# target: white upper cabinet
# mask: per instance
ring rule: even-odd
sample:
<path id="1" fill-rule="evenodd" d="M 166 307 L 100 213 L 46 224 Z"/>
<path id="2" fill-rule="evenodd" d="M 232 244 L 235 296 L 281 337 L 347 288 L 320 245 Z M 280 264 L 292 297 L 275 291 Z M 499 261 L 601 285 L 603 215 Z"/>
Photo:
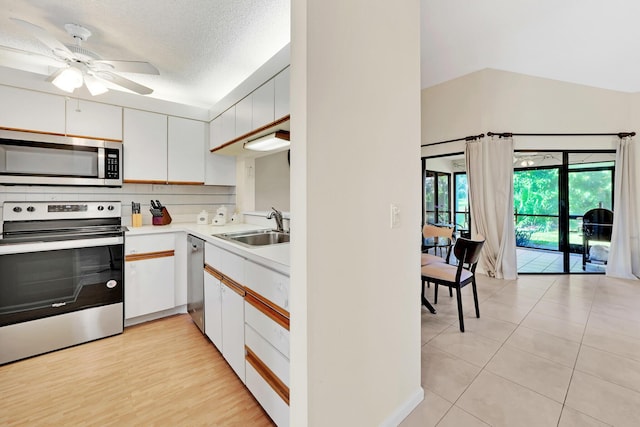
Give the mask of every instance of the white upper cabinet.
<path id="1" fill-rule="evenodd" d="M 205 185 L 236 185 L 236 158 L 232 156 L 228 156 L 211 153 L 210 150 L 224 143 L 220 140 L 221 122 L 221 116 L 209 123 L 209 144 L 205 148 L 203 156 L 205 160 Z"/>
<path id="2" fill-rule="evenodd" d="M 204 122 L 193 120 L 169 116 L 168 121 L 168 183 L 178 182 L 187 183 L 204 183 L 205 179 L 205 166 L 204 158 L 202 154 L 205 147 L 206 135 L 206 126 Z"/>
<path id="3" fill-rule="evenodd" d="M 253 113 L 252 124 L 252 129 L 257 129 L 266 125 L 274 121 L 274 91 L 275 83 L 273 78 L 253 92 L 252 97 L 252 109 Z"/>
<path id="4" fill-rule="evenodd" d="M 205 185 L 221 185 L 236 186 L 236 158 L 233 156 L 228 156 L 212 153 L 207 150 L 205 153 L 206 160 L 205 167 Z"/>
<path id="5" fill-rule="evenodd" d="M 253 130 L 252 123 L 252 96 L 250 95 L 243 99 L 235 105 L 235 137 L 243 135 Z"/>
<path id="6" fill-rule="evenodd" d="M 229 141 L 234 139 L 236 135 L 235 133 L 236 129 L 235 123 L 236 117 L 236 110 L 234 105 L 223 113 L 220 117 L 221 123 L 220 139 L 221 139 L 223 144 Z"/>
<path id="7" fill-rule="evenodd" d="M 4 86 L 0 85 L 0 127 L 60 134 L 65 134 L 65 98 L 61 96 Z"/>
<path id="8" fill-rule="evenodd" d="M 290 67 L 288 67 L 274 77 L 275 85 L 275 109 L 274 120 L 277 120 L 285 116 L 290 114 L 290 106 L 289 102 L 290 98 Z"/>
<path id="9" fill-rule="evenodd" d="M 149 181 L 165 183 L 167 179 L 167 116 L 160 114 L 143 111 L 127 109 L 125 107 L 124 112 L 123 132 L 124 162 L 124 181 Z"/>
<path id="10" fill-rule="evenodd" d="M 83 100 L 70 99 L 66 101 L 66 133 L 70 135 L 83 137 L 100 138 L 122 141 L 122 109 L 121 107 Z"/>
<path id="11" fill-rule="evenodd" d="M 222 116 L 219 116 L 213 120 L 209 124 L 209 146 L 211 150 L 223 144 L 225 141 L 222 140 Z"/>

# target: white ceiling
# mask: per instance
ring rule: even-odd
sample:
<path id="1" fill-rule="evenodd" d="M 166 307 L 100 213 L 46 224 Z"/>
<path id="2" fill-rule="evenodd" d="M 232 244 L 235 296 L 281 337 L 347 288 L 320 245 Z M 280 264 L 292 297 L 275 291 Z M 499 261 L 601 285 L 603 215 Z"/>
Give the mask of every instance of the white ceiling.
<path id="1" fill-rule="evenodd" d="M 8 18 L 13 17 L 28 21 L 43 28 L 65 44 L 74 43 L 63 27 L 65 23 L 77 23 L 90 29 L 94 34 L 82 45 L 106 59 L 149 61 L 159 69 L 161 75 L 122 74 L 130 79 L 154 89 L 152 97 L 207 108 L 212 106 L 237 86 L 289 42 L 290 0 L 36 0 L 0 0 L 0 44 L 32 51 L 47 53 L 47 49 L 29 33 Z"/>
<path id="2" fill-rule="evenodd" d="M 290 0 L 0 0 L 0 44 L 42 53 L 48 52 L 34 37 L 9 19 L 14 16 L 40 26 L 65 43 L 72 43 L 62 26 L 66 23 L 79 23 L 94 33 L 83 46 L 108 59 L 140 60 L 152 62 L 160 71 L 160 76 L 130 74 L 125 76 L 155 90 L 151 97 L 206 108 L 213 106 L 249 76 L 290 41 Z M 422 44 L 421 48 L 422 88 L 428 87 L 485 68 L 492 68 L 627 92 L 640 92 L 640 26 L 635 22 L 640 16 L 640 0 L 422 0 Z M 46 74 L 53 71 L 41 66 L 30 70 Z M 12 68 L 22 67 L 15 61 L 10 64 Z"/>
<path id="3" fill-rule="evenodd" d="M 421 49 L 422 87 L 428 87 L 481 69 L 492 68 L 619 91 L 640 92 L 640 0 L 421 0 L 422 8 L 422 44 Z"/>

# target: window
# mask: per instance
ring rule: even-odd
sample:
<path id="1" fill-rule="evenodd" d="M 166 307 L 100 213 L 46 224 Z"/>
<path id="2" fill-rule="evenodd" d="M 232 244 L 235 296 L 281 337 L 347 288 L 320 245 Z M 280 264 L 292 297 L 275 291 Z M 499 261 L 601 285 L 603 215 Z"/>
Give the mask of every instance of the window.
<path id="1" fill-rule="evenodd" d="M 439 224 L 451 224 L 450 196 L 451 180 L 451 174 L 448 173 L 425 170 L 424 173 L 424 223 Z"/>

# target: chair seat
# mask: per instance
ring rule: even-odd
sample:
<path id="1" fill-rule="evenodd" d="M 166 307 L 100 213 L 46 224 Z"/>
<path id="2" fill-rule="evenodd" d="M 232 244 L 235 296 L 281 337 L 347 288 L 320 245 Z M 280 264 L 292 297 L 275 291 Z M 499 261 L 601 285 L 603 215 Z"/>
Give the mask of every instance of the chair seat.
<path id="1" fill-rule="evenodd" d="M 446 261 L 444 258 L 434 255 L 426 253 L 422 253 L 421 256 L 421 266 L 429 265 L 437 263 L 446 263 Z"/>
<path id="2" fill-rule="evenodd" d="M 421 273 L 423 277 L 450 282 L 455 282 L 458 267 L 444 263 L 432 263 L 434 264 L 423 265 L 421 268 Z M 465 269 L 462 269 L 461 274 L 460 281 L 463 282 L 469 279 L 473 276 L 473 273 Z"/>

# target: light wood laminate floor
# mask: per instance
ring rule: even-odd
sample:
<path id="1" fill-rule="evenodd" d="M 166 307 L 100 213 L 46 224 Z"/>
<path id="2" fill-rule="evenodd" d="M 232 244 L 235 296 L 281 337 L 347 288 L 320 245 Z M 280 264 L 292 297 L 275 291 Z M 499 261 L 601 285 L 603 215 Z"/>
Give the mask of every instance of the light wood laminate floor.
<path id="1" fill-rule="evenodd" d="M 198 330 L 188 315 L 179 315 L 127 328 L 123 334 L 1 366 L 0 371 L 0 426 L 44 425 L 67 426 L 107 425 L 128 426 L 274 426 L 272 422 L 215 348 Z"/>

